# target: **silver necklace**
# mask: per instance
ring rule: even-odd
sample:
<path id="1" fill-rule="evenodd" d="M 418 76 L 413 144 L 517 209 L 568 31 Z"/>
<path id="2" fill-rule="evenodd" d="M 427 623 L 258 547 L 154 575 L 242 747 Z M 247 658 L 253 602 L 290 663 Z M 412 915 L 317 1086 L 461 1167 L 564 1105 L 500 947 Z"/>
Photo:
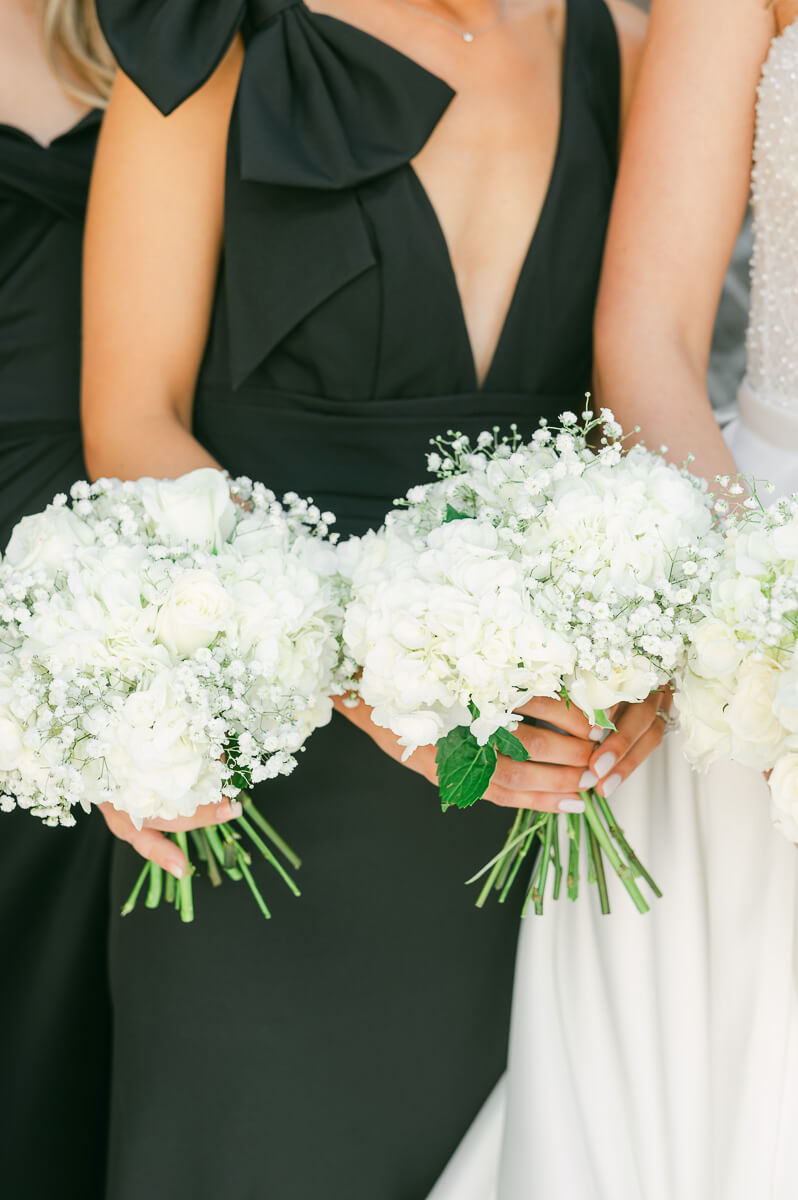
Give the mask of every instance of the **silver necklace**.
<path id="1" fill-rule="evenodd" d="M 477 37 L 489 32 L 499 26 L 507 17 L 508 0 L 497 0 L 497 17 L 488 24 L 472 30 L 463 30 L 460 26 L 437 14 L 426 11 L 411 3 L 407 0 L 393 0 L 396 4 L 422 17 L 429 19 L 454 32 L 466 43 L 472 43 Z"/>

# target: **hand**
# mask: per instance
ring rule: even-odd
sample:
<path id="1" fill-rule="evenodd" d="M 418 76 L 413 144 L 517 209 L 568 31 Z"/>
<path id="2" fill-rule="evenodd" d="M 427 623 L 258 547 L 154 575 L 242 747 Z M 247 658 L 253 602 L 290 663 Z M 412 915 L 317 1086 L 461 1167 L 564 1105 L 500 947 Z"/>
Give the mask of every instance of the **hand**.
<path id="1" fill-rule="evenodd" d="M 612 720 L 617 728 L 609 731 L 595 748 L 589 764 L 591 778 L 588 786 L 596 786 L 600 794 L 609 797 L 620 785 L 662 742 L 667 725 L 659 713 L 669 714 L 673 701 L 672 691 L 667 688 L 653 693 L 642 703 L 617 705 Z M 590 736 L 599 736 L 598 730 Z"/>
<path id="2" fill-rule="evenodd" d="M 556 726 L 562 732 L 521 724 L 515 732 L 534 761 L 517 763 L 500 754 L 496 771 L 484 798 L 492 803 L 509 808 L 524 808 L 553 812 L 581 812 L 584 806 L 577 792 L 590 784 L 583 782 L 589 761 L 596 749 L 596 742 L 589 739 L 590 727 L 582 713 L 559 700 L 535 699 L 518 710 L 521 714 Z M 371 719 L 371 708 L 362 702 L 353 707 L 348 707 L 340 696 L 333 699 L 337 711 L 366 733 L 394 760 L 401 761 L 404 749 L 391 731 L 375 725 Z M 403 763 L 437 786 L 435 747 L 426 746 L 418 749 Z"/>
<path id="3" fill-rule="evenodd" d="M 98 806 L 112 834 L 121 840 L 127 842 L 144 858 L 160 866 L 178 879 L 182 878 L 187 867 L 186 859 L 179 847 L 170 839 L 164 836 L 164 832 L 178 832 L 216 825 L 235 819 L 242 814 L 242 805 L 237 801 L 225 801 L 219 804 L 208 804 L 198 807 L 193 817 L 167 821 L 148 819 L 144 821 L 141 830 L 137 829 L 128 815 L 116 809 L 109 802 Z"/>

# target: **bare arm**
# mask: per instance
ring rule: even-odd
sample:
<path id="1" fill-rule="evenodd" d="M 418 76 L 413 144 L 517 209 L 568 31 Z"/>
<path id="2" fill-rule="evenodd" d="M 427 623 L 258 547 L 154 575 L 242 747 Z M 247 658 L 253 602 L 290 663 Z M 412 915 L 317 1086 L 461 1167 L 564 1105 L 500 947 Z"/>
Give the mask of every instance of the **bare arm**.
<path id="1" fill-rule="evenodd" d="M 714 320 L 724 277 L 742 219 L 748 195 L 757 85 L 775 23 L 763 0 L 654 0 L 647 45 L 627 132 L 609 234 L 596 322 L 596 389 L 599 402 L 610 406 L 627 429 L 639 424 L 649 446 L 668 445 L 670 456 L 680 462 L 693 451 L 697 470 L 711 478 L 735 469 L 708 403 L 706 377 Z"/>
<path id="2" fill-rule="evenodd" d="M 194 389 L 207 334 L 222 241 L 226 141 L 231 110 L 241 66 L 242 48 L 236 41 L 208 84 L 165 119 L 128 78 L 121 76 L 115 85 L 99 142 L 86 226 L 84 285 L 84 351 L 82 413 L 86 460 L 91 474 L 126 478 L 175 476 L 202 466 L 219 466 L 190 434 Z"/>

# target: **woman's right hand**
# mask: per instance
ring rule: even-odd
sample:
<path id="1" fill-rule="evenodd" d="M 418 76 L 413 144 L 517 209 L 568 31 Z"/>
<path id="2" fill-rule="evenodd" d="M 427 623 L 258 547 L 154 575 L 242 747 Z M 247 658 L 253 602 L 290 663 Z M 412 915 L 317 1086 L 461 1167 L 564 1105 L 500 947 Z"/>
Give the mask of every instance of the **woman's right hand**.
<path id="1" fill-rule="evenodd" d="M 187 868 L 185 856 L 175 842 L 163 835 L 168 832 L 180 832 L 217 825 L 236 819 L 243 812 L 239 801 L 224 801 L 218 804 L 208 804 L 198 807 L 192 817 L 168 821 L 153 819 L 144 821 L 141 829 L 137 829 L 128 814 L 115 808 L 109 802 L 98 806 L 109 829 L 114 836 L 131 845 L 141 857 L 159 866 L 177 878 L 181 879 Z"/>
<path id="2" fill-rule="evenodd" d="M 536 698 L 521 709 L 523 715 L 556 727 L 560 732 L 530 724 L 520 724 L 515 731 L 533 761 L 519 763 L 499 754 L 497 768 L 484 798 L 494 804 L 509 808 L 526 808 L 544 812 L 581 812 L 585 807 L 577 792 L 594 781 L 587 771 L 589 761 L 596 749 L 596 740 L 590 737 L 591 727 L 582 713 L 563 701 Z M 391 731 L 375 725 L 371 718 L 372 709 L 362 701 L 350 708 L 340 696 L 333 699 L 336 710 L 368 735 L 393 759 L 400 762 L 405 749 Z M 436 750 L 432 745 L 418 748 L 403 763 L 437 787 Z"/>

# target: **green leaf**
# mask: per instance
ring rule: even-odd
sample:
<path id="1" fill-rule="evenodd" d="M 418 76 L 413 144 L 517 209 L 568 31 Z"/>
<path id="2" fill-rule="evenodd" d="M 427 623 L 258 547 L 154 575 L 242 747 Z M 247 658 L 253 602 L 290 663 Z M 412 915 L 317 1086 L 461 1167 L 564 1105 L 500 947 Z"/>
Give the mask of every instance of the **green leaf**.
<path id="1" fill-rule="evenodd" d="M 439 789 L 443 811 L 452 806 L 468 808 L 484 796 L 497 765 L 497 752 L 491 743 L 481 747 L 467 725 L 453 730 L 437 743 L 436 761 L 438 769 Z"/>
<path id="2" fill-rule="evenodd" d="M 447 503 L 444 519 L 443 523 L 449 523 L 456 520 L 465 519 L 469 519 L 469 515 L 466 513 L 458 511 L 451 505 Z"/>
<path id="3" fill-rule="evenodd" d="M 616 728 L 614 724 L 603 709 L 596 709 L 594 712 L 594 725 L 600 728 L 610 729 L 614 730 Z"/>
<path id="4" fill-rule="evenodd" d="M 518 736 L 500 727 L 490 738 L 490 742 L 499 753 L 509 757 L 516 762 L 523 762 L 530 761 L 530 756 Z"/>

